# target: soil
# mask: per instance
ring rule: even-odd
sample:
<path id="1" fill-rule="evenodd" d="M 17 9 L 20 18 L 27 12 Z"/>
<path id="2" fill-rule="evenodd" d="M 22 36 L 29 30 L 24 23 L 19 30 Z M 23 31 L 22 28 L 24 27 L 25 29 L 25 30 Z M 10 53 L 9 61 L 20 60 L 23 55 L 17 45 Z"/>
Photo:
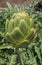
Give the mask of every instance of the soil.
<path id="1" fill-rule="evenodd" d="M 6 6 L 6 2 L 10 2 L 11 4 L 15 4 L 13 3 L 18 4 L 27 4 L 25 3 L 29 4 L 32 3 L 32 0 L 0 0 L 0 7 L 5 7 Z"/>

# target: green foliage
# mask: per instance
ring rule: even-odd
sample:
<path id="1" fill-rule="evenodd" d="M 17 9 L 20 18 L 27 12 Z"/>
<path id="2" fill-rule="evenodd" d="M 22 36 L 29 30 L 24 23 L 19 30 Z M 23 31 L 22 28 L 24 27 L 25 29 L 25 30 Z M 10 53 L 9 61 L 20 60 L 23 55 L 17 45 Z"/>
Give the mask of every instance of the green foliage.
<path id="1" fill-rule="evenodd" d="M 0 65 L 42 65 L 42 12 L 35 12 L 35 11 L 31 11 L 30 13 L 28 9 L 24 11 L 26 11 L 29 12 L 30 18 L 31 16 L 34 18 L 34 28 L 36 28 L 37 31 L 36 32 L 35 38 L 33 39 L 33 41 L 31 42 L 31 44 L 28 45 L 28 47 L 25 48 L 19 48 L 19 50 L 15 49 L 14 47 L 13 44 L 10 43 L 8 42 L 7 41 L 4 35 L 2 32 L 4 32 L 5 31 L 5 23 L 4 22 L 5 22 L 5 20 L 8 18 L 10 19 L 13 12 L 11 11 L 11 13 L 10 13 L 10 10 L 6 10 L 5 8 L 4 11 L 2 9 L 0 11 L 2 11 L 2 13 L 0 13 L 0 15 L 1 17 L 0 17 L 0 30 L 1 32 L 0 32 Z M 16 6 L 16 9 L 14 10 L 15 13 L 15 10 L 17 11 L 17 6 Z M 16 53 L 16 52 L 18 52 Z M 14 8 L 15 8 L 15 7 Z M 9 8 L 10 9 L 10 8 Z M 24 8 L 25 9 L 25 8 Z M 3 24 L 2 24 L 3 23 Z"/>

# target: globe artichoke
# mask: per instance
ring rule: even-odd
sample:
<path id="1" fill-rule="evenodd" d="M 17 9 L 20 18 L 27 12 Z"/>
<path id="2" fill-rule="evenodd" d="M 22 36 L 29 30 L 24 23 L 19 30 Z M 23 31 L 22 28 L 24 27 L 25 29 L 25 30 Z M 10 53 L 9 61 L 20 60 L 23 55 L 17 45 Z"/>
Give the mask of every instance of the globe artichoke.
<path id="1" fill-rule="evenodd" d="M 34 30 L 31 31 L 32 27 L 31 27 L 33 20 L 32 22 L 32 18 L 29 17 L 28 13 L 27 13 L 23 11 L 21 12 L 14 13 L 10 20 L 8 20 L 7 18 L 5 27 L 6 29 L 6 37 L 9 41 L 14 43 L 14 45 L 19 45 L 24 43 L 27 44 L 24 42 L 28 42 L 28 38 L 29 40 L 30 41 L 34 34 Z"/>

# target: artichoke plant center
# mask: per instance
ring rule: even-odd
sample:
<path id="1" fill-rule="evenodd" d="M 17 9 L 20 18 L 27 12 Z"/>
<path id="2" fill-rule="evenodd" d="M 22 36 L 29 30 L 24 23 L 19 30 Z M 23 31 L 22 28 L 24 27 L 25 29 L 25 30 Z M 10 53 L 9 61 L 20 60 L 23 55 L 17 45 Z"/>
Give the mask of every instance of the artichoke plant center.
<path id="1" fill-rule="evenodd" d="M 20 45 L 21 44 L 26 40 L 27 40 L 28 36 L 30 35 L 31 29 L 31 25 L 32 21 L 31 23 L 32 19 L 31 21 L 30 18 L 28 14 L 29 13 L 27 13 L 23 11 L 21 12 L 14 13 L 10 20 L 8 20 L 7 18 L 5 27 L 6 29 L 6 36 L 8 39 L 9 37 L 11 41 L 16 45 Z"/>

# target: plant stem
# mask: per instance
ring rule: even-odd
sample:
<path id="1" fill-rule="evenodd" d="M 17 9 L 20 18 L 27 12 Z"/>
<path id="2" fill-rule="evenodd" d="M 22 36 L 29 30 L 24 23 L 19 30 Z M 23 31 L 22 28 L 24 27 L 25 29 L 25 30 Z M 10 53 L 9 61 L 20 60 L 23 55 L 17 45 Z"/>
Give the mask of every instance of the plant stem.
<path id="1" fill-rule="evenodd" d="M 24 62 L 20 53 L 19 48 L 17 48 L 15 49 L 17 56 L 18 54 L 18 58 L 20 62 L 20 65 L 24 65 Z"/>

